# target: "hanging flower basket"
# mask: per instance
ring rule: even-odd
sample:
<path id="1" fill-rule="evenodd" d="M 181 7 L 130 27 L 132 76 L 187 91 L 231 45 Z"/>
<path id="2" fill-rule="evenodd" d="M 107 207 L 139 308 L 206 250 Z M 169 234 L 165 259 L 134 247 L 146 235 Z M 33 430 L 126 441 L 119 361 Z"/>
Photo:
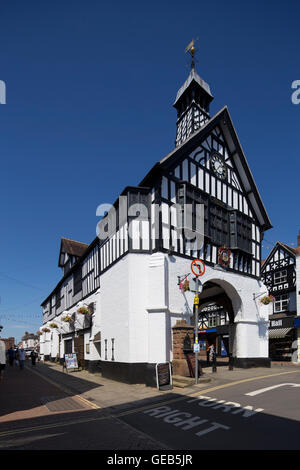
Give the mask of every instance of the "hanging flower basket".
<path id="1" fill-rule="evenodd" d="M 77 312 L 84 315 L 90 315 L 90 310 L 86 307 L 81 307 L 79 308 L 78 308 Z"/>
<path id="2" fill-rule="evenodd" d="M 43 328 L 42 331 L 46 333 L 51 331 L 50 330 L 49 328 L 48 328 Z"/>
<path id="3" fill-rule="evenodd" d="M 41 331 L 37 331 L 37 335 L 40 336 L 42 335 L 42 332 Z"/>
<path id="4" fill-rule="evenodd" d="M 183 284 L 183 291 L 185 292 L 190 290 L 189 285 L 189 281 L 187 280 L 185 280 Z"/>
<path id="5" fill-rule="evenodd" d="M 74 319 L 70 316 L 68 315 L 66 316 L 61 319 L 63 322 L 72 323 L 74 322 Z"/>
<path id="6" fill-rule="evenodd" d="M 260 302 L 265 305 L 267 305 L 275 300 L 273 296 L 271 295 L 267 296 L 265 296 L 260 299 Z"/>
<path id="7" fill-rule="evenodd" d="M 58 325 L 56 323 L 52 323 L 48 326 L 50 326 L 50 328 L 55 328 L 53 329 L 58 328 Z"/>
<path id="8" fill-rule="evenodd" d="M 190 290 L 189 285 L 189 281 L 186 279 L 182 281 L 179 284 L 179 289 L 183 292 L 189 291 Z"/>

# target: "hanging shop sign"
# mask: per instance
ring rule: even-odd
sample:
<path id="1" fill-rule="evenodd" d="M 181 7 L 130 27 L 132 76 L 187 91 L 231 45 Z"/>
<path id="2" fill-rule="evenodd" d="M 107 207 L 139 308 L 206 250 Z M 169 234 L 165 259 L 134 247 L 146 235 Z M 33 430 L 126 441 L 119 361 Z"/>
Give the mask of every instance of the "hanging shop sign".
<path id="1" fill-rule="evenodd" d="M 169 390 L 173 388 L 172 381 L 171 365 L 169 361 L 165 363 L 160 363 L 156 364 L 156 376 L 157 386 L 158 390 Z"/>
<path id="2" fill-rule="evenodd" d="M 231 251 L 225 246 L 218 248 L 218 261 L 219 265 L 223 267 L 227 267 L 230 265 L 231 257 Z"/>

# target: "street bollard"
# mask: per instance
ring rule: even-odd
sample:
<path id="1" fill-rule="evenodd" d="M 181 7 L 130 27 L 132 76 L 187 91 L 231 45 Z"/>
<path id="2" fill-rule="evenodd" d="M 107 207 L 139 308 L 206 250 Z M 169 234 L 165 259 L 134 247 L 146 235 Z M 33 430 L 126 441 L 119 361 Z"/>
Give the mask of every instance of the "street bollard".
<path id="1" fill-rule="evenodd" d="M 229 366 L 228 370 L 233 370 L 233 359 L 232 354 L 229 354 Z"/>

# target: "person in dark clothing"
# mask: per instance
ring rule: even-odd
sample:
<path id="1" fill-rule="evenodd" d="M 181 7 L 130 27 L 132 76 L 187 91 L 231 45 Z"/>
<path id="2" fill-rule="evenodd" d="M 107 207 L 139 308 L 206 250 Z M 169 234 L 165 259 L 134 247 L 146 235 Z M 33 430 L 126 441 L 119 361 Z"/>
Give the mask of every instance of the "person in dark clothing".
<path id="1" fill-rule="evenodd" d="M 10 367 L 11 366 L 13 366 L 15 358 L 15 351 L 13 347 L 10 347 L 7 352 L 7 355 Z"/>
<path id="2" fill-rule="evenodd" d="M 35 366 L 36 362 L 37 355 L 36 351 L 32 350 L 30 355 L 32 363 L 32 366 Z"/>

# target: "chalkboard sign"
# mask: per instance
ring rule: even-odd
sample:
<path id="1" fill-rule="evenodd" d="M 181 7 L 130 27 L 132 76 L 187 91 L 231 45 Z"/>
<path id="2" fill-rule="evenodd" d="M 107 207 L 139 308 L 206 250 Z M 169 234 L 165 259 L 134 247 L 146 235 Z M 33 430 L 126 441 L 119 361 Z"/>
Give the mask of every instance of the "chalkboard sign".
<path id="1" fill-rule="evenodd" d="M 65 354 L 65 362 L 66 370 L 78 369 L 78 364 L 77 357 L 76 353 L 73 353 L 69 354 Z"/>
<path id="2" fill-rule="evenodd" d="M 160 390 L 169 390 L 173 388 L 172 381 L 171 364 L 168 362 L 164 363 L 160 363 L 156 365 L 156 372 L 157 388 Z"/>

